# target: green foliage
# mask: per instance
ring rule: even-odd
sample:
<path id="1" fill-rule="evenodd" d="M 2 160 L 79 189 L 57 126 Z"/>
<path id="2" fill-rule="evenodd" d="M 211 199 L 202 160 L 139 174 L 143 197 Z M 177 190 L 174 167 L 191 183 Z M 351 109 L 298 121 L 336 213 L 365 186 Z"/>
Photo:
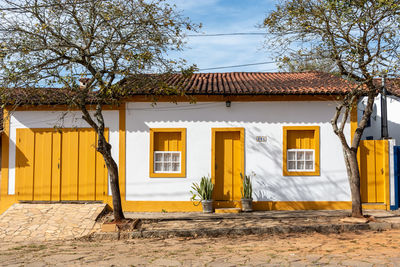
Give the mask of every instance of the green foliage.
<path id="1" fill-rule="evenodd" d="M 200 184 L 196 183 L 193 183 L 191 188 L 194 189 L 189 192 L 192 194 L 191 201 L 199 201 L 199 202 L 203 200 L 211 200 L 214 187 L 214 185 L 211 180 L 211 178 L 203 176 L 201 179 Z"/>
<path id="2" fill-rule="evenodd" d="M 331 0 L 327 1 L 313 0 L 284 0 L 277 5 L 276 9 L 268 14 L 261 26 L 266 29 L 268 33 L 266 43 L 269 51 L 274 50 L 286 69 L 290 70 L 299 68 L 299 70 L 333 70 L 341 75 L 360 82 L 367 80 L 384 72 L 397 73 L 399 65 L 400 17 L 400 6 L 398 0 L 356 0 L 352 1 L 344 0 Z"/>
<path id="3" fill-rule="evenodd" d="M 140 0 L 89 0 L 81 1 L 35 0 L 0 0 L 0 9 L 4 9 L 0 14 L 0 70 L 0 86 L 5 87 L 33 88 L 38 86 L 61 87 L 76 94 L 66 94 L 65 102 L 77 106 L 90 98 L 92 103 L 116 104 L 118 98 L 136 90 L 150 90 L 156 88 L 165 89 L 164 82 L 171 74 L 181 72 L 185 75 L 194 71 L 193 67 L 187 67 L 184 59 L 172 59 L 167 56 L 169 51 L 182 50 L 184 43 L 184 31 L 197 30 L 200 25 L 192 24 L 189 19 L 182 16 L 175 6 L 163 0 L 146 1 Z M 130 82 L 128 88 L 119 85 L 122 79 L 139 74 L 141 82 L 137 85 Z M 86 90 L 80 90 L 78 78 L 89 78 Z M 172 90 L 179 92 L 179 88 L 165 88 L 170 95 Z M 147 75 L 150 73 L 155 73 L 163 75 Z M 91 93 L 97 91 L 96 98 Z M 25 98 L 29 103 L 30 97 Z"/>
<path id="4" fill-rule="evenodd" d="M 252 191 L 253 193 L 252 186 L 251 175 L 248 175 L 240 173 L 241 178 L 242 180 L 243 186 L 241 192 L 242 198 L 245 199 L 252 199 Z"/>
<path id="5" fill-rule="evenodd" d="M 307 51 L 304 55 L 301 50 L 294 52 L 289 53 L 286 55 L 278 58 L 278 62 L 277 64 L 279 68 L 285 71 L 291 72 L 295 72 L 316 71 L 327 73 L 337 74 L 338 70 L 335 62 L 331 59 L 326 54 L 318 52 L 318 49 L 315 49 L 312 54 Z"/>

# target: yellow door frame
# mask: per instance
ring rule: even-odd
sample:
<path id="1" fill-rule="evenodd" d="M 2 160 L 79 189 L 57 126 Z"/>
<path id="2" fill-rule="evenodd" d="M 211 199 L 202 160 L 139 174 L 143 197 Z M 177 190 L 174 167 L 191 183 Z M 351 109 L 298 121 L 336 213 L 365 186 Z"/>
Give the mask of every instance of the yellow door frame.
<path id="1" fill-rule="evenodd" d="M 212 128 L 211 130 L 212 134 L 211 155 L 211 176 L 212 182 L 215 186 L 216 179 L 215 178 L 216 172 L 215 168 L 215 164 L 216 156 L 215 158 L 216 148 L 216 133 L 221 132 L 239 132 L 240 134 L 240 147 L 241 161 L 241 165 L 240 167 L 244 174 L 245 170 L 245 156 L 244 152 L 245 144 L 244 142 L 245 136 L 244 137 L 245 132 L 243 127 L 232 127 L 228 128 Z M 215 207 L 240 207 L 240 201 L 216 201 L 215 203 Z"/>

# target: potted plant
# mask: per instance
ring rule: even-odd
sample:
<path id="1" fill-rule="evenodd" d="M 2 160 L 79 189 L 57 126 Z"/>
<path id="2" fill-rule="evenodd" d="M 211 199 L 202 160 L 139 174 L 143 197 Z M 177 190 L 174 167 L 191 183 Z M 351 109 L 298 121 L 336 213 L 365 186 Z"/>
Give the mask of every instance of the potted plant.
<path id="1" fill-rule="evenodd" d="M 244 176 L 242 173 L 240 174 L 243 182 L 243 185 L 241 193 L 242 197 L 241 201 L 242 205 L 242 209 L 244 212 L 248 212 L 252 211 L 252 187 L 251 176 L 245 174 Z"/>
<path id="2" fill-rule="evenodd" d="M 203 209 L 203 212 L 208 213 L 212 213 L 213 211 L 213 204 L 212 195 L 214 187 L 213 182 L 212 184 L 211 178 L 203 176 L 201 179 L 200 184 L 194 183 L 192 185 L 193 192 L 192 189 L 190 192 L 192 195 L 191 201 L 198 201 L 197 206 L 201 201 Z"/>

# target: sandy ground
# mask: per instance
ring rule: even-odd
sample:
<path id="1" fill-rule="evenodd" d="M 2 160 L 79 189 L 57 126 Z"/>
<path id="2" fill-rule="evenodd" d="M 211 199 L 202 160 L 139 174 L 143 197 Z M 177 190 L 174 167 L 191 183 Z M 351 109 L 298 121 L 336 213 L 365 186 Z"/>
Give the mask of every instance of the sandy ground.
<path id="1" fill-rule="evenodd" d="M 158 239 L 140 239 L 124 241 L 103 241 L 99 242 L 79 241 L 65 241 L 34 243 L 0 243 L 0 265 L 5 266 L 145 266 L 400 266 L 400 229 L 381 232 L 366 231 L 362 232 L 324 235 L 315 233 L 309 234 L 274 235 L 234 237 L 185 239 L 186 238 Z"/>

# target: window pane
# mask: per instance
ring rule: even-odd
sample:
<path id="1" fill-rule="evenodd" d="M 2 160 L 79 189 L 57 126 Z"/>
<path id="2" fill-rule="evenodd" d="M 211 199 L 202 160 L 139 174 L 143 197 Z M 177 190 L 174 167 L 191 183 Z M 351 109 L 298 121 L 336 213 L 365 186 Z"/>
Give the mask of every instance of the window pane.
<path id="1" fill-rule="evenodd" d="M 305 160 L 313 160 L 313 151 L 306 151 L 305 154 Z"/>
<path id="2" fill-rule="evenodd" d="M 306 170 L 313 170 L 314 166 L 314 162 L 312 161 L 306 161 L 306 166 L 305 164 Z"/>
<path id="3" fill-rule="evenodd" d="M 163 171 L 167 172 L 171 172 L 172 170 L 172 164 L 170 163 L 163 163 L 164 170 Z"/>
<path id="4" fill-rule="evenodd" d="M 171 153 L 164 153 L 164 161 L 168 162 L 169 161 L 171 160 Z"/>
<path id="5" fill-rule="evenodd" d="M 175 162 L 180 162 L 180 153 L 173 153 L 172 156 L 172 161 Z"/>
<path id="6" fill-rule="evenodd" d="M 173 163 L 172 166 L 172 171 L 176 172 L 180 171 L 180 163 Z"/>
<path id="7" fill-rule="evenodd" d="M 296 168 L 296 162 L 294 161 L 289 161 L 288 164 L 288 169 L 291 170 L 295 170 Z"/>
<path id="8" fill-rule="evenodd" d="M 304 170 L 305 166 L 304 161 L 298 161 L 297 164 L 297 170 Z"/>
<path id="9" fill-rule="evenodd" d="M 288 154 L 288 160 L 295 160 L 295 158 L 296 152 L 294 151 L 289 151 Z"/>
<path id="10" fill-rule="evenodd" d="M 304 151 L 297 151 L 297 160 L 304 160 Z"/>
<path id="11" fill-rule="evenodd" d="M 162 163 L 155 163 L 155 171 L 158 172 L 162 171 L 162 165 L 163 167 Z"/>
<path id="12" fill-rule="evenodd" d="M 155 152 L 155 161 L 159 161 L 157 162 L 162 161 L 162 158 L 163 154 L 158 152 Z"/>

